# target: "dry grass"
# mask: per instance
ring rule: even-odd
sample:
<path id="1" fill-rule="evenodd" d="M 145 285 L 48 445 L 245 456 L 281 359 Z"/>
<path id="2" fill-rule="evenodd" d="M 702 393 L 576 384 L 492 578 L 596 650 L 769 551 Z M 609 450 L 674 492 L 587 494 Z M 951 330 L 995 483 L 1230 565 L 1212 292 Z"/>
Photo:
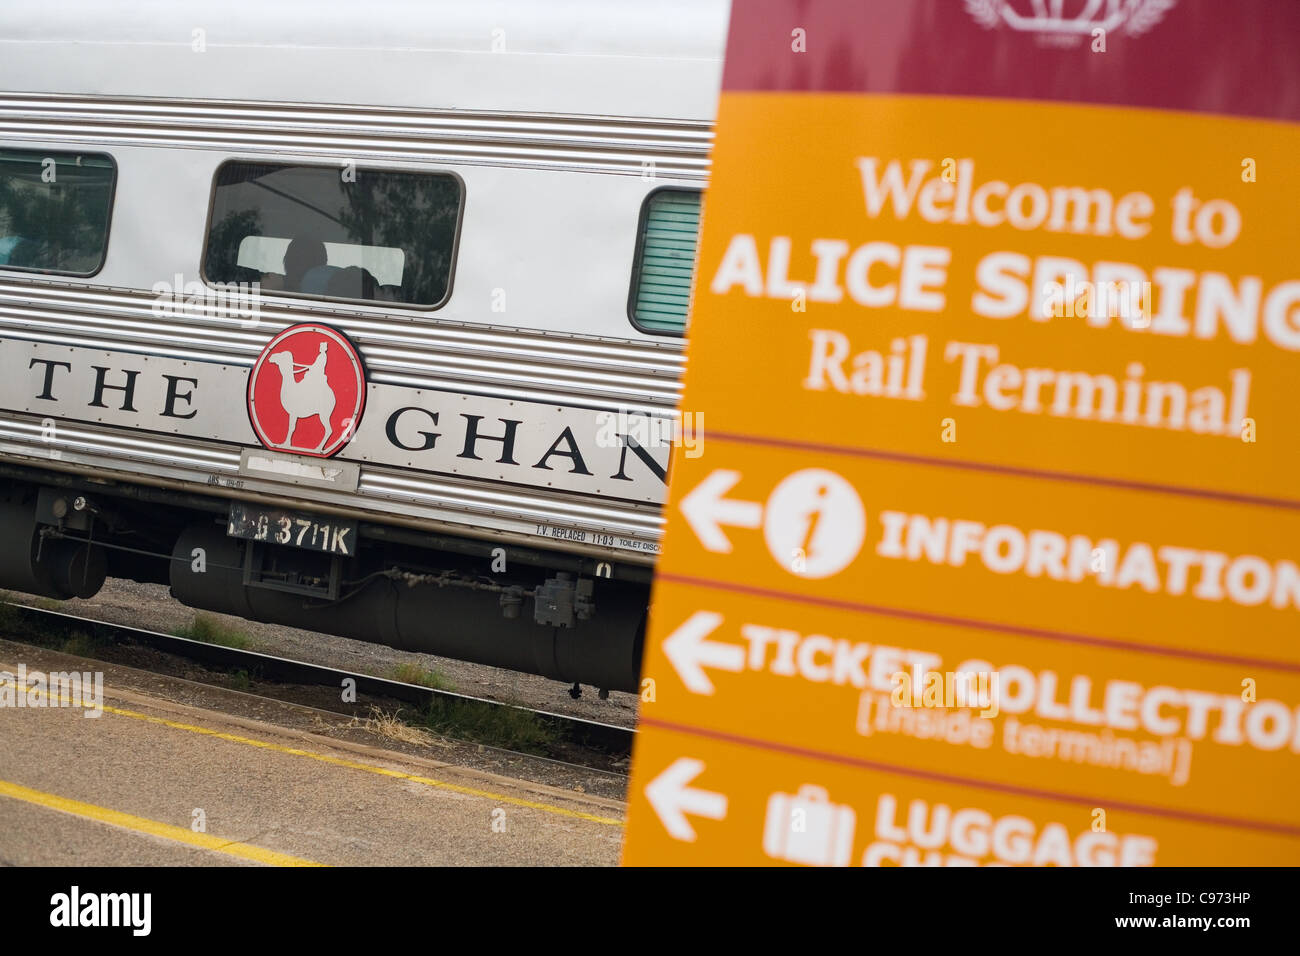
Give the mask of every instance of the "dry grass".
<path id="1" fill-rule="evenodd" d="M 435 738 L 428 732 L 403 721 L 400 717 L 400 709 L 390 714 L 372 706 L 371 717 L 354 717 L 348 727 L 364 729 L 390 739 L 404 743 L 427 746 L 435 743 Z"/>

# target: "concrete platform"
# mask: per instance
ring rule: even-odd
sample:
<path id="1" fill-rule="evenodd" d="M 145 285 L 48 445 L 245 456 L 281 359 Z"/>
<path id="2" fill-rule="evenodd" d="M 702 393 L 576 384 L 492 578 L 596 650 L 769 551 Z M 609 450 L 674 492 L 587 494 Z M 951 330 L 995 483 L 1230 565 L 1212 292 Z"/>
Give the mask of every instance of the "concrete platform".
<path id="1" fill-rule="evenodd" d="M 124 688 L 106 674 L 102 715 L 88 719 L 82 706 L 0 707 L 0 865 L 44 865 L 612 865 L 618 863 L 624 813 L 621 801 L 459 766 L 202 707 Z M 72 659 L 7 644 L 0 648 L 0 672 L 71 666 Z"/>

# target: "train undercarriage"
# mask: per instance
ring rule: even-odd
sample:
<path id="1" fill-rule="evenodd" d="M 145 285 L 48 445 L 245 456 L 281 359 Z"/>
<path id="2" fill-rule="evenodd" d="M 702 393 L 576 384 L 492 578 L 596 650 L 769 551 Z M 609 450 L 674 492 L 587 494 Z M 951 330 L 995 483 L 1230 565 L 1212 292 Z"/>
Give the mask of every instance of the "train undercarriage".
<path id="1" fill-rule="evenodd" d="M 635 691 L 638 687 L 651 569 L 597 562 L 591 559 L 412 529 L 294 512 L 292 517 L 251 505 L 182 491 L 109 481 L 0 465 L 0 587 L 58 599 L 93 597 L 108 576 L 169 585 L 173 597 L 190 607 L 519 671 L 601 690 Z M 287 532 L 279 532 L 276 520 L 288 522 Z"/>

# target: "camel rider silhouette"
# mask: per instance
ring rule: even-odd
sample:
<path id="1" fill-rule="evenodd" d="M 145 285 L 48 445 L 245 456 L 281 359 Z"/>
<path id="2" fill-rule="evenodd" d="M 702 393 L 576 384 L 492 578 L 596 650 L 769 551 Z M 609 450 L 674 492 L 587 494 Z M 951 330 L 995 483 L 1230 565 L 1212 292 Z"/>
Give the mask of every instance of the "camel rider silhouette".
<path id="1" fill-rule="evenodd" d="M 294 362 L 293 369 L 294 373 L 305 372 L 300 382 L 314 381 L 320 383 L 326 383 L 325 370 L 327 359 L 328 342 L 320 342 L 319 353 L 315 360 L 309 365 L 304 365 Z"/>

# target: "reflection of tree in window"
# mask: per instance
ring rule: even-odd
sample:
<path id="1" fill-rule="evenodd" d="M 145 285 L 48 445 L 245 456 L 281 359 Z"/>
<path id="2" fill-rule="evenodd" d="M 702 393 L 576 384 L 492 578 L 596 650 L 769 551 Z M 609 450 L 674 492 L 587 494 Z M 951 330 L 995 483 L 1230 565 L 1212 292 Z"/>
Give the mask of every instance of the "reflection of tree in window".
<path id="1" fill-rule="evenodd" d="M 258 280 L 262 274 L 255 270 L 239 267 L 237 262 L 240 245 L 245 238 L 251 235 L 262 235 L 260 212 L 254 208 L 228 212 L 221 220 L 213 225 L 209 236 L 205 272 L 210 282 L 250 282 Z"/>
<path id="2" fill-rule="evenodd" d="M 108 162 L 90 160 L 83 165 L 80 157 L 54 157 L 53 181 L 43 181 L 42 172 L 50 167 L 42 164 L 42 156 L 14 156 L 0 157 L 0 239 L 9 239 L 7 261 L 9 266 L 55 272 L 92 273 L 101 261 L 107 230 L 112 169 Z"/>
<path id="3" fill-rule="evenodd" d="M 344 185 L 346 204 L 339 210 L 338 219 L 348 229 L 350 241 L 363 245 L 401 248 L 405 254 L 400 301 L 429 305 L 439 303 L 445 298 L 450 277 L 451 257 L 460 200 L 460 184 L 452 177 L 357 171 L 357 182 Z"/>
<path id="4" fill-rule="evenodd" d="M 270 291 L 322 295 L 328 298 L 395 301 L 430 307 L 444 300 L 450 281 L 451 257 L 461 198 L 459 181 L 447 175 L 363 170 L 345 178 L 337 168 L 235 162 L 218 170 L 205 268 L 210 281 L 252 280 L 255 269 L 239 267 L 241 256 L 248 267 L 256 266 L 264 282 L 284 267 L 269 260 L 296 243 L 324 243 L 329 262 L 311 268 L 296 278 L 286 276 L 284 288 L 273 282 Z M 245 243 L 252 235 L 272 242 Z"/>

